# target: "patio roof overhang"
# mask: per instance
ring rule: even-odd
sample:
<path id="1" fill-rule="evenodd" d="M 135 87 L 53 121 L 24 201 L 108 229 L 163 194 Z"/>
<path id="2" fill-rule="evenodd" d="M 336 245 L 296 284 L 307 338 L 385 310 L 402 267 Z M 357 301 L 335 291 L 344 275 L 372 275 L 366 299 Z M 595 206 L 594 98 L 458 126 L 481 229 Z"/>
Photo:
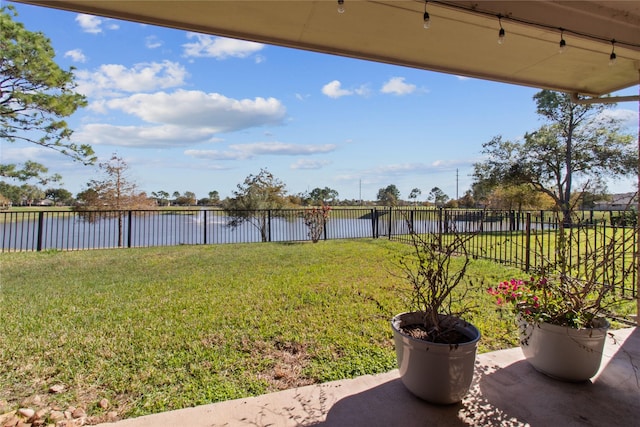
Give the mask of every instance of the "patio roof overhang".
<path id="1" fill-rule="evenodd" d="M 638 84 L 640 71 L 640 1 L 464 1 L 382 0 L 344 0 L 345 13 L 337 13 L 337 0 L 303 0 L 291 1 L 245 0 L 228 1 L 216 0 L 148 0 L 126 1 L 102 0 L 19 0 L 20 2 L 174 28 L 368 60 L 502 82 L 598 97 Z M 496 42 L 501 25 L 505 31 L 506 41 L 500 45 Z M 431 25 L 429 29 L 422 27 L 425 9 L 429 14 Z M 565 39 L 567 48 L 563 54 L 558 51 L 561 38 Z M 616 65 L 609 65 L 612 50 L 616 56 Z"/>

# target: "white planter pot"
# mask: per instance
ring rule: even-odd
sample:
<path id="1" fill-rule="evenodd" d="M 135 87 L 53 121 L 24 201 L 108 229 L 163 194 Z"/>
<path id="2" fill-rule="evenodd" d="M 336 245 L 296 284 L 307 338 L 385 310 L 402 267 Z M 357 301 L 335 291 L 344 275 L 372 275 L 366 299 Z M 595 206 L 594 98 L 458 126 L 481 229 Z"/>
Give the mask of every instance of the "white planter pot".
<path id="1" fill-rule="evenodd" d="M 480 333 L 476 327 L 462 321 L 459 331 L 469 338 L 468 342 L 454 345 L 435 343 L 417 339 L 408 336 L 399 331 L 401 327 L 421 323 L 421 313 L 417 312 L 398 314 L 391 321 L 394 336 L 398 365 L 401 379 L 406 388 L 415 395 L 426 401 L 439 404 L 448 404 L 460 402 L 467 393 L 471 385 L 473 377 L 477 345 L 480 338 Z"/>
<path id="2" fill-rule="evenodd" d="M 544 323 L 530 323 L 519 316 L 520 343 L 522 350 L 527 361 L 538 371 L 555 378 L 572 382 L 585 381 L 593 377 L 599 370 L 609 323 L 604 319 L 598 319 L 600 327 L 580 329 Z"/>

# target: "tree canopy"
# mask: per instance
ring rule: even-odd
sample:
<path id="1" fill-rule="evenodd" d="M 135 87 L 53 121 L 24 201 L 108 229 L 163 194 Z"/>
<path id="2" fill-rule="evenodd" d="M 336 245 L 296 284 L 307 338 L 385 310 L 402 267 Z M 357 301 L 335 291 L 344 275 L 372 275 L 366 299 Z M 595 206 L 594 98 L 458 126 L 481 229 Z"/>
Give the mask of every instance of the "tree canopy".
<path id="1" fill-rule="evenodd" d="M 39 163 L 31 161 L 26 161 L 23 165 L 11 164 L 6 164 L 0 165 L 0 177 L 15 181 L 19 181 L 23 183 L 22 185 L 16 185 L 6 182 L 0 181 L 0 194 L 2 195 L 14 205 L 31 205 L 35 202 L 44 198 L 46 193 L 37 185 L 44 185 L 61 181 L 62 177 L 59 174 L 47 175 L 49 169 Z M 30 185 L 29 181 L 37 183 Z"/>
<path id="2" fill-rule="evenodd" d="M 278 179 L 266 169 L 261 169 L 257 175 L 252 174 L 247 177 L 242 184 L 238 184 L 236 189 L 233 193 L 234 197 L 226 199 L 223 204 L 224 209 L 228 212 L 231 217 L 228 223 L 229 226 L 236 227 L 246 222 L 251 224 L 260 231 L 262 241 L 268 241 L 268 219 L 269 211 L 279 211 L 287 205 L 286 192 L 285 184 Z"/>
<path id="3" fill-rule="evenodd" d="M 115 217 L 118 221 L 118 247 L 123 245 L 123 215 L 126 210 L 148 209 L 157 207 L 155 200 L 148 198 L 144 192 L 139 192 L 136 184 L 126 176 L 130 166 L 121 158 L 114 153 L 108 162 L 99 163 L 99 167 L 105 175 L 104 180 L 91 180 L 87 185 L 87 189 L 77 195 L 78 204 L 73 210 L 80 212 L 86 220 L 97 218 L 95 211 L 103 211 L 101 217 Z"/>
<path id="4" fill-rule="evenodd" d="M 13 179 L 25 182 L 33 179 L 42 185 L 46 185 L 51 182 L 59 182 L 63 178 L 58 174 L 47 176 L 48 170 L 44 165 L 33 161 L 26 161 L 21 168 L 16 164 L 0 164 L 0 177 Z"/>
<path id="5" fill-rule="evenodd" d="M 377 201 L 383 205 L 390 206 L 396 206 L 400 198 L 400 191 L 393 183 L 385 188 L 380 188 L 377 194 Z"/>
<path id="6" fill-rule="evenodd" d="M 547 122 L 537 130 L 525 135 L 522 141 L 508 141 L 499 136 L 483 144 L 482 152 L 487 159 L 474 165 L 475 188 L 487 189 L 495 186 L 526 185 L 552 198 L 556 206 L 563 212 L 565 220 L 569 220 L 571 196 L 575 186 L 579 184 L 582 192 L 594 187 L 602 187 L 604 178 L 625 176 L 637 172 L 638 153 L 631 134 L 623 133 L 620 120 L 613 115 L 604 114 L 606 107 L 601 104 L 573 104 L 568 94 L 544 90 L 534 96 L 537 106 L 537 111 Z"/>
<path id="7" fill-rule="evenodd" d="M 416 200 L 422 193 L 420 189 L 418 188 L 413 188 L 410 193 L 408 197 L 408 198 L 413 200 L 416 201 Z"/>
<path id="8" fill-rule="evenodd" d="M 338 198 L 339 194 L 337 191 L 328 187 L 321 188 L 317 187 L 312 190 L 309 194 L 309 197 L 315 204 L 322 205 L 329 203 L 333 203 Z"/>
<path id="9" fill-rule="evenodd" d="M 444 193 L 439 187 L 433 187 L 430 191 L 428 196 L 428 200 L 432 201 L 435 205 L 439 206 L 443 206 L 449 200 L 449 196 Z"/>
<path id="10" fill-rule="evenodd" d="M 87 103 L 84 96 L 74 91 L 76 87 L 72 70 L 63 70 L 54 62 L 55 53 L 50 41 L 43 33 L 27 31 L 22 24 L 12 20 L 17 15 L 13 7 L 0 7 L 0 51 L 2 55 L 0 62 L 0 139 L 10 142 L 23 141 L 53 149 L 86 164 L 94 163 L 96 158 L 90 145 L 71 143 L 70 138 L 72 131 L 63 119 L 71 115 L 80 107 L 84 107 Z"/>
<path id="11" fill-rule="evenodd" d="M 151 208 L 155 206 L 155 201 L 149 199 L 145 193 L 138 191 L 137 185 L 128 178 L 129 165 L 120 157 L 114 154 L 107 162 L 100 163 L 99 167 L 105 175 L 104 180 L 91 180 L 87 185 L 87 189 L 77 195 L 78 201 L 81 202 L 77 209 L 81 211 L 86 210 L 125 210 Z"/>

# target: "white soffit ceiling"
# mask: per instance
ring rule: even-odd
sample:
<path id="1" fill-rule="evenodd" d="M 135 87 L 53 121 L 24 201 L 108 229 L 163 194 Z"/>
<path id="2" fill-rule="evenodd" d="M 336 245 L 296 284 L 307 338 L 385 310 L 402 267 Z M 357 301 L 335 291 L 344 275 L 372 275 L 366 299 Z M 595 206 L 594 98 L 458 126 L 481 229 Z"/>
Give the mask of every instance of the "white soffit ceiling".
<path id="1" fill-rule="evenodd" d="M 344 0 L 345 13 L 338 14 L 336 0 L 291 0 L 287 1 L 253 0 L 222 1 L 218 0 L 158 0 L 154 1 L 90 0 L 18 0 L 26 3 L 181 29 L 406 66 L 491 80 L 594 96 L 600 96 L 638 84 L 640 76 L 640 1 L 428 1 L 426 7 L 432 24 L 428 30 L 423 28 L 424 0 Z M 497 40 L 500 22 L 506 33 L 505 43 L 498 45 Z M 565 53 L 558 53 L 562 28 L 567 47 Z M 609 65 L 609 57 L 614 48 L 617 59 L 615 65 Z"/>

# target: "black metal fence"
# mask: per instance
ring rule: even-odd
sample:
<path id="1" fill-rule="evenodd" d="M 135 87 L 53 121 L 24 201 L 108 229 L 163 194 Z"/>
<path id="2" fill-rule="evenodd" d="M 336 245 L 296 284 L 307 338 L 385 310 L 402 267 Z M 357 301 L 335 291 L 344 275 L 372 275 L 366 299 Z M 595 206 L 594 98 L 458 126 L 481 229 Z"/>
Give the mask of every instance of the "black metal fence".
<path id="1" fill-rule="evenodd" d="M 0 252 L 58 250 L 76 250 L 105 248 L 213 244 L 310 240 L 309 231 L 303 220 L 305 209 L 299 209 L 229 212 L 214 209 L 152 210 L 73 212 L 66 211 L 0 212 Z M 555 213 L 546 211 L 530 212 L 408 208 L 342 208 L 333 210 L 324 228 L 323 239 L 386 238 L 397 240 L 409 239 L 409 223 L 416 233 L 436 233 L 444 238 L 454 232 L 474 235 L 467 243 L 467 251 L 473 256 L 516 266 L 526 271 L 538 268 L 556 260 L 555 235 L 559 227 Z M 635 255 L 637 240 L 636 227 L 625 227 L 625 217 L 619 213 L 584 211 L 576 220 L 572 229 L 579 243 L 578 247 L 593 248 L 614 236 L 618 239 L 612 248 L 617 270 L 631 272 L 632 281 L 622 284 L 622 292 L 629 296 L 635 295 L 637 283 Z M 571 256 L 573 264 L 579 266 L 589 262 L 589 254 L 577 248 Z"/>
<path id="2" fill-rule="evenodd" d="M 583 278 L 592 275 L 614 287 L 620 295 L 633 298 L 637 295 L 637 261 L 636 254 L 638 238 L 633 216 L 618 212 L 600 212 L 586 211 L 573 216 L 571 223 L 561 227 L 561 218 L 554 212 L 545 211 L 529 212 L 502 211 L 424 210 L 397 209 L 389 213 L 395 217 L 389 220 L 389 235 L 395 240 L 411 242 L 410 229 L 419 234 L 434 233 L 443 241 L 456 234 L 465 236 L 465 250 L 471 256 L 515 266 L 525 271 L 538 271 L 559 262 L 560 256 L 565 256 L 572 275 Z M 556 247 L 560 230 L 565 233 L 566 251 Z"/>
<path id="3" fill-rule="evenodd" d="M 174 210 L 97 211 L 85 212 L 55 211 L 21 212 L 0 212 L 0 252 L 56 250 L 74 250 L 123 247 L 145 247 L 160 246 L 259 242 L 264 241 L 300 241 L 309 240 L 309 231 L 303 220 L 305 209 L 297 209 L 229 212 L 213 209 L 184 209 Z M 385 234 L 377 230 L 385 228 L 379 225 L 386 212 L 381 213 L 375 209 L 356 209 L 335 209 L 326 225 L 323 235 L 323 239 L 368 238 Z"/>

